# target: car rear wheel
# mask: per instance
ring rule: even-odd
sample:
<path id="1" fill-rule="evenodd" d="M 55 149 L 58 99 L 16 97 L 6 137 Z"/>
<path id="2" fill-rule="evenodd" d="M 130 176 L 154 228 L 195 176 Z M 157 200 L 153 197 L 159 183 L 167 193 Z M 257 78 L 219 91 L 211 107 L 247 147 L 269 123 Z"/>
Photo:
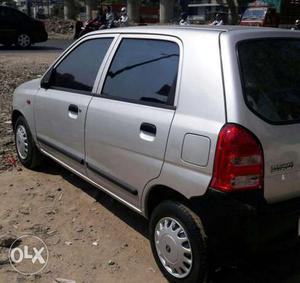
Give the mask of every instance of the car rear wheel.
<path id="1" fill-rule="evenodd" d="M 166 201 L 155 208 L 151 216 L 149 227 L 151 248 L 157 263 L 161 271 L 169 282 L 204 282 L 208 274 L 206 237 L 203 226 L 199 217 L 186 206 L 178 202 L 172 201 Z"/>
<path id="2" fill-rule="evenodd" d="M 16 43 L 18 47 L 22 48 L 26 48 L 30 47 L 31 43 L 31 39 L 29 35 L 23 33 L 18 35 Z"/>
<path id="3" fill-rule="evenodd" d="M 32 169 L 37 167 L 41 164 L 42 158 L 42 156 L 40 152 L 36 146 L 31 134 L 29 127 L 24 117 L 20 116 L 17 120 L 15 124 L 14 133 L 15 131 L 15 141 L 16 149 L 20 162 L 26 167 Z"/>

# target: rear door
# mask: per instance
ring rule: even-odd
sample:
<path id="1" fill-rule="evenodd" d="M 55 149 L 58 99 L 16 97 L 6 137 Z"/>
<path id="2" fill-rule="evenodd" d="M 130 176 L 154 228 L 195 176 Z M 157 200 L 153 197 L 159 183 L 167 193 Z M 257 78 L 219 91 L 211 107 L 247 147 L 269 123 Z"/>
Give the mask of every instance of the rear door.
<path id="1" fill-rule="evenodd" d="M 41 88 L 35 96 L 35 115 L 37 139 L 42 149 L 53 156 L 57 158 L 81 173 L 85 173 L 84 160 L 85 156 L 84 143 L 85 120 L 88 106 L 91 100 L 96 79 L 99 70 L 113 40 L 113 36 L 91 38 L 80 43 L 73 49 L 61 60 L 53 67 L 50 83 L 50 87 L 46 89 Z"/>
<path id="2" fill-rule="evenodd" d="M 259 38 L 241 41 L 238 45 L 238 50 L 243 91 L 241 97 L 244 101 L 243 104 L 247 106 L 247 109 L 243 109 L 241 104 L 238 121 L 246 127 L 251 129 L 261 142 L 263 148 L 265 163 L 264 193 L 266 198 L 269 202 L 275 202 L 291 198 L 300 196 L 300 39 L 295 33 L 295 38 L 281 37 L 276 32 L 276 38 Z"/>
<path id="3" fill-rule="evenodd" d="M 114 194 L 138 207 L 138 200 L 146 183 L 152 179 L 158 177 L 163 163 L 167 140 L 171 124 L 175 111 L 174 101 L 177 88 L 180 56 L 180 42 L 176 39 L 170 37 L 129 35 L 120 37 L 118 47 L 105 71 L 99 87 L 99 95 L 93 98 L 88 109 L 86 125 L 86 160 L 89 177 L 109 190 Z"/>

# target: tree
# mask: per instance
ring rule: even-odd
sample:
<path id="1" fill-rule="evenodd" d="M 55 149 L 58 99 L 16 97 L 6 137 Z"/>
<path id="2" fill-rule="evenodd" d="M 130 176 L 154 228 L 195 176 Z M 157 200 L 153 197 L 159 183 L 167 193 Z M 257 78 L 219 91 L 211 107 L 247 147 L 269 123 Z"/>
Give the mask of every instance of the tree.
<path id="1" fill-rule="evenodd" d="M 17 3 L 13 0 L 0 0 L 0 5 L 3 5 L 16 8 L 17 7 Z"/>
<path id="2" fill-rule="evenodd" d="M 127 3 L 128 13 L 129 17 L 132 22 L 139 22 L 140 20 L 140 7 L 141 1 L 139 0 L 128 0 Z"/>

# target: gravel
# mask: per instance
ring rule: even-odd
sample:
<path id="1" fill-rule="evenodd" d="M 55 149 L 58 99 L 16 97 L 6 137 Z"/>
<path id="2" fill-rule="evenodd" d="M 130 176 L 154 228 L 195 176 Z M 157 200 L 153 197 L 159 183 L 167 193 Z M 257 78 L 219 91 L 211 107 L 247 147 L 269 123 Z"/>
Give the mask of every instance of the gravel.
<path id="1" fill-rule="evenodd" d="M 20 166 L 16 156 L 11 119 L 12 95 L 15 88 L 24 82 L 41 76 L 45 72 L 49 65 L 58 54 L 47 54 L 40 53 L 28 54 L 20 52 L 20 53 L 12 55 L 0 55 L 0 72 L 1 76 L 0 91 L 0 161 L 0 173 L 2 172 Z"/>

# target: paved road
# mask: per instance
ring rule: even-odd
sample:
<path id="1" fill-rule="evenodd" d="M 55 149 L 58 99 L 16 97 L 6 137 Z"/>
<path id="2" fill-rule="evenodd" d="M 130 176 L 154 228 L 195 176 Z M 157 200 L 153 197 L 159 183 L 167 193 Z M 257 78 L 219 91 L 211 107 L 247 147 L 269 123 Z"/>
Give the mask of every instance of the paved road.
<path id="1" fill-rule="evenodd" d="M 22 52 L 26 53 L 39 52 L 61 52 L 67 48 L 73 41 L 72 40 L 58 39 L 51 39 L 46 42 L 40 43 L 35 44 L 28 49 L 22 50 L 21 48 L 21 50 L 15 47 L 8 48 L 3 46 L 4 45 L 0 45 L 0 53 L 18 53 Z"/>

